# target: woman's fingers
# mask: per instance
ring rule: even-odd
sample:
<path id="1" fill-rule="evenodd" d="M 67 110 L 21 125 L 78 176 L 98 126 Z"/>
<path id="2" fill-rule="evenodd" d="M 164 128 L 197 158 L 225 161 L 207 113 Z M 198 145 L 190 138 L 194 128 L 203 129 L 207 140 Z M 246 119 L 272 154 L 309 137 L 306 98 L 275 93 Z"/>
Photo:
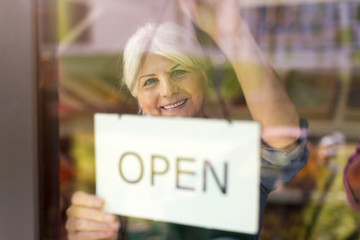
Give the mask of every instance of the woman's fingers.
<path id="1" fill-rule="evenodd" d="M 94 208 L 102 208 L 104 204 L 104 200 L 101 198 L 95 195 L 86 193 L 87 192 L 80 191 L 78 191 L 74 193 L 71 200 L 71 203 L 74 205 L 82 206 Z"/>
<path id="2" fill-rule="evenodd" d="M 80 191 L 73 194 L 71 202 L 71 206 L 68 208 L 66 213 L 68 217 L 66 224 L 66 228 L 68 232 L 68 240 L 81 240 L 108 239 L 116 239 L 117 235 L 117 232 L 120 227 L 120 223 L 116 216 L 107 212 L 102 210 L 102 208 L 104 205 L 104 200 L 97 196 Z"/>
<path id="3" fill-rule="evenodd" d="M 185 0 L 179 0 L 180 5 L 184 13 L 198 25 L 201 29 L 210 34 L 211 37 L 216 21 L 215 23 L 214 21 L 216 20 L 215 15 L 215 8 L 207 1 Z"/>
<path id="4" fill-rule="evenodd" d="M 240 8 L 237 0 L 218 0 L 214 1 L 210 0 L 179 0 L 180 5 L 184 13 L 194 21 L 197 25 L 200 28 L 207 33 L 216 40 L 221 37 L 222 34 L 232 34 L 237 31 L 241 22 L 240 13 Z"/>
<path id="5" fill-rule="evenodd" d="M 69 232 L 82 231 L 104 231 L 102 232 L 116 231 L 120 228 L 120 224 L 118 220 L 112 223 L 104 223 L 90 220 L 86 219 L 82 219 L 70 218 L 66 223 L 66 228 Z"/>
<path id="6" fill-rule="evenodd" d="M 100 231 L 96 232 L 69 232 L 68 236 L 68 240 L 88 240 L 105 239 L 116 239 L 117 234 L 116 232 L 108 231 Z"/>
<path id="7" fill-rule="evenodd" d="M 84 219 L 101 222 L 106 223 L 112 223 L 116 222 L 116 217 L 112 214 L 111 214 L 100 209 L 84 207 L 80 206 L 72 205 L 72 206 L 68 208 L 66 214 L 67 212 L 68 219 L 74 218 L 79 219 Z"/>

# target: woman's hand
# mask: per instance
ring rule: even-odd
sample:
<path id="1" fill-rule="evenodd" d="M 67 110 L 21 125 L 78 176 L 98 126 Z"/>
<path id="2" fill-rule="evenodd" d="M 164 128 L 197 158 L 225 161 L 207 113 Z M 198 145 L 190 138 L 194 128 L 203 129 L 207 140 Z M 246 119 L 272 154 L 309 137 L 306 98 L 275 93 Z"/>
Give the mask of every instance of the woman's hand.
<path id="1" fill-rule="evenodd" d="M 209 34 L 215 41 L 220 41 L 222 37 L 226 37 L 236 35 L 236 33 L 242 25 L 243 20 L 240 16 L 240 8 L 237 0 L 179 0 L 180 5 L 184 12 L 195 22 L 197 26 L 205 32 Z"/>
<path id="2" fill-rule="evenodd" d="M 104 201 L 98 196 L 85 193 L 85 192 L 80 191 L 73 194 L 71 202 L 71 206 L 67 210 L 67 217 L 66 228 L 68 232 L 68 240 L 85 240 L 106 239 L 110 240 L 117 239 L 117 234 L 120 224 L 116 216 L 112 214 L 106 212 L 101 209 L 104 205 Z"/>

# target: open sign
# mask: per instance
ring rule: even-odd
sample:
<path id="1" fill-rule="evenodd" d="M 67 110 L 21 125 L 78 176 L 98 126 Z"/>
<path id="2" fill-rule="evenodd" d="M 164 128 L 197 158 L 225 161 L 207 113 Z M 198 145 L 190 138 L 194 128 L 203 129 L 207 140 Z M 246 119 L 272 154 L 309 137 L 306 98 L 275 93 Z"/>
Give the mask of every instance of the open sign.
<path id="1" fill-rule="evenodd" d="M 256 122 L 246 121 L 235 121 L 231 123 L 221 120 L 173 118 L 108 114 L 96 114 L 95 119 L 96 179 L 98 195 L 106 200 L 105 210 L 121 215 L 162 221 L 222 230 L 249 233 L 256 233 L 258 229 L 259 204 L 260 166 L 260 128 Z"/>
<path id="2" fill-rule="evenodd" d="M 125 182 L 135 184 L 141 181 L 143 177 L 144 173 L 144 164 L 142 159 L 137 153 L 133 152 L 126 152 L 121 155 L 119 165 L 119 172 L 121 177 Z M 166 157 L 159 155 L 150 155 L 151 169 L 151 185 L 156 185 L 154 180 L 156 175 L 163 175 L 167 173 L 169 169 L 169 161 Z M 224 162 L 224 166 L 223 183 L 221 184 L 216 174 L 212 165 L 210 161 L 204 161 L 203 168 L 202 173 L 203 171 L 202 179 L 203 177 L 203 190 L 206 191 L 207 187 L 207 169 L 211 170 L 220 190 L 224 194 L 226 194 L 227 188 L 227 181 L 228 177 L 227 174 L 228 170 L 228 166 L 227 162 Z M 195 175 L 195 171 L 185 171 L 180 168 L 180 163 L 185 161 L 189 162 L 193 162 L 196 160 L 192 158 L 177 157 L 175 163 L 176 161 L 176 173 L 175 182 L 174 186 L 179 189 L 189 190 L 194 191 L 194 187 L 186 186 L 180 184 L 180 175 Z M 139 172 L 138 176 L 133 179 L 129 179 L 125 174 L 126 170 L 127 169 L 123 167 L 125 159 L 129 159 L 129 157 L 131 162 L 135 160 L 139 162 L 139 167 L 137 168 Z M 155 169 L 156 161 L 161 161 L 165 164 L 166 168 L 160 171 Z M 130 168 L 126 168 L 129 170 Z"/>

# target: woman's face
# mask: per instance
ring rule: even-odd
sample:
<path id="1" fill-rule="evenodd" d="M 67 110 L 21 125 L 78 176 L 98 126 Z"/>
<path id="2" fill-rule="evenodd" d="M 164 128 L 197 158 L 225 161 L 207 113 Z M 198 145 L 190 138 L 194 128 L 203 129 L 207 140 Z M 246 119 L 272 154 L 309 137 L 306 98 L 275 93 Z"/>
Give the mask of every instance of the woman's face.
<path id="1" fill-rule="evenodd" d="M 203 107 L 207 86 L 206 80 L 201 71 L 191 68 L 173 61 L 165 57 L 151 53 L 144 56 L 143 63 L 139 69 L 137 90 L 138 94 L 138 101 L 140 106 L 146 114 L 154 116 L 170 116 L 193 117 L 204 117 Z"/>

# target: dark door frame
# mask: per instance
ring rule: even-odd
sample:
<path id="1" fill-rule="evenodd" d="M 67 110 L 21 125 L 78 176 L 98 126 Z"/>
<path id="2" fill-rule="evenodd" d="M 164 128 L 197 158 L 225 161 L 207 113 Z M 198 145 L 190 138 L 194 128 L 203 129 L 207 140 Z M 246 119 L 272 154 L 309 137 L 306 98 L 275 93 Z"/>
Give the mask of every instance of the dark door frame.
<path id="1" fill-rule="evenodd" d="M 59 233 L 59 177 L 58 142 L 57 89 L 55 41 L 45 50 L 42 38 L 44 15 L 50 11 L 54 14 L 52 18 L 56 20 L 56 1 L 36 0 L 29 1 L 17 0 L 1 0 L 0 5 L 0 152 L 1 163 L 0 172 L 0 213 L 0 239 L 16 240 L 21 239 L 35 240 L 42 239 L 58 239 Z M 55 20 L 52 26 L 56 29 Z"/>

